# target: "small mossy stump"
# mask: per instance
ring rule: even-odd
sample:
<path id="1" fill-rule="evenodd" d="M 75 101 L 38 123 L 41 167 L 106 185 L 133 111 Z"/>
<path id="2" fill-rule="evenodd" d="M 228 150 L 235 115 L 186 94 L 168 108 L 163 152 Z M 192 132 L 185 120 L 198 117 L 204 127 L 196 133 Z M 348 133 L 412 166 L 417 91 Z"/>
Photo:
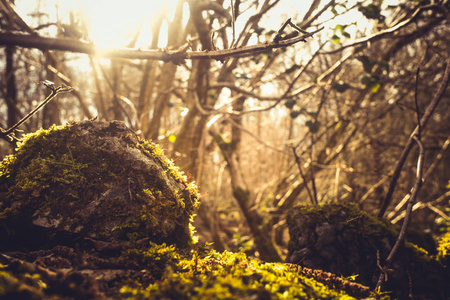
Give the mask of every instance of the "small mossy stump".
<path id="1" fill-rule="evenodd" d="M 117 121 L 109 122 L 85 121 L 51 128 L 27 135 L 17 149 L 15 154 L 4 159 L 0 166 L 0 244 L 0 250 L 28 249 L 32 250 L 48 248 L 57 245 L 73 246 L 77 243 L 92 239 L 100 248 L 101 242 L 112 243 L 130 242 L 145 239 L 158 243 L 175 244 L 179 247 L 185 247 L 191 244 L 193 237 L 190 226 L 194 208 L 197 204 L 198 196 L 195 185 L 187 182 L 185 177 L 165 156 L 156 144 L 142 140 L 122 122 Z"/>
<path id="2" fill-rule="evenodd" d="M 378 263 L 384 264 L 384 260 L 390 252 L 398 236 L 398 227 L 379 220 L 358 209 L 356 205 L 350 205 L 331 204 L 316 207 L 302 206 L 294 208 L 288 214 L 287 221 L 290 235 L 289 250 L 286 262 L 297 264 L 305 267 L 322 270 L 346 277 L 356 276 L 356 281 L 367 286 L 374 288 L 379 275 Z M 442 265 L 438 262 L 423 249 L 416 245 L 406 241 L 399 251 L 389 271 L 386 289 L 392 291 L 393 298 L 406 299 L 411 295 L 416 299 L 445 299 L 450 296 L 448 285 L 449 274 L 444 269 Z"/>

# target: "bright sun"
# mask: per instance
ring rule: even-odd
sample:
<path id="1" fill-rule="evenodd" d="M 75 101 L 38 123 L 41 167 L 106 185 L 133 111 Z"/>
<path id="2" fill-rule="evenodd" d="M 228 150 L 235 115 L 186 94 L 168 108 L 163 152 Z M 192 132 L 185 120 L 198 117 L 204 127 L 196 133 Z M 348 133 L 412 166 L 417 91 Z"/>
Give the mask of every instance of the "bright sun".
<path id="1" fill-rule="evenodd" d="M 169 21 L 173 15 L 177 0 L 128 0 L 124 1 L 118 0 L 45 0 L 37 2 L 33 0 L 16 0 L 16 6 L 17 10 L 22 17 L 30 24 L 37 22 L 29 16 L 34 11 L 47 12 L 50 18 L 57 15 L 63 23 L 69 22 L 71 10 L 72 11 L 83 16 L 87 25 L 90 39 L 95 43 L 101 46 L 108 46 L 123 47 L 130 41 L 133 34 L 140 29 L 140 38 L 136 47 L 148 47 L 151 40 L 151 27 L 158 14 L 168 11 Z M 160 37 L 159 46 L 164 48 L 166 41 L 166 37 L 167 33 L 161 32 Z M 185 7 L 184 15 L 188 15 L 187 8 Z M 35 6 L 40 2 L 40 8 Z M 168 27 L 163 25 L 163 31 Z M 55 20 L 49 20 L 50 23 Z"/>

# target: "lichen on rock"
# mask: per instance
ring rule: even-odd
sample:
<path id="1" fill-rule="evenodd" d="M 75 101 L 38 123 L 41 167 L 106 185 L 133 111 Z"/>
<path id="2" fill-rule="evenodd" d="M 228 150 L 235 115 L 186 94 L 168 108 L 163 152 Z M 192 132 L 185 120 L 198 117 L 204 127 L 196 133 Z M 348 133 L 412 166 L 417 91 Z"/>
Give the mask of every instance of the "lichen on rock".
<path id="1" fill-rule="evenodd" d="M 0 225 L 2 229 L 0 237 L 4 241 L 0 248 L 24 247 L 30 249 L 42 248 L 43 244 L 60 244 L 63 239 L 73 244 L 80 239 L 87 238 L 113 243 L 138 240 L 146 238 L 154 242 L 175 244 L 179 247 L 187 247 L 193 240 L 190 224 L 199 197 L 194 183 L 188 183 L 185 177 L 162 152 L 158 145 L 141 139 L 121 121 L 108 122 L 86 121 L 51 128 L 27 135 L 17 149 L 15 154 L 4 159 L 0 166 Z"/>

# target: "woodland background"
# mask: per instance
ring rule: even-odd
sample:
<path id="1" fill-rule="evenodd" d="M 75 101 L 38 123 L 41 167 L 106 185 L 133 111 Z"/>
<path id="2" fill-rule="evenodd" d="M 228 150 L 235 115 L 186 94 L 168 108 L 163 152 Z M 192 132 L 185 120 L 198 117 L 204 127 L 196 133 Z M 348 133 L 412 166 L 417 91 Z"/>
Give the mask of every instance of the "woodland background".
<path id="1" fill-rule="evenodd" d="M 395 223 L 402 223 L 406 203 L 414 184 L 418 152 L 417 146 L 412 149 L 396 182 L 394 171 L 403 150 L 422 115 L 442 84 L 445 89 L 438 106 L 421 132 L 421 140 L 425 147 L 423 183 L 414 208 L 411 226 L 438 236 L 450 228 L 450 150 L 450 92 L 445 83 L 444 71 L 450 52 L 449 1 L 311 1 L 310 6 L 283 16 L 271 15 L 275 7 L 285 5 L 287 0 L 242 0 L 226 1 L 179 0 L 173 11 L 165 10 L 153 23 L 147 47 L 156 50 L 163 23 L 168 24 L 167 49 L 178 49 L 190 41 L 189 51 L 218 50 L 271 42 L 283 23 L 289 18 L 299 27 L 310 32 L 322 28 L 318 33 L 295 45 L 271 51 L 251 53 L 247 56 L 231 56 L 220 61 L 205 59 L 179 61 L 177 65 L 170 61 L 99 57 L 65 51 L 54 51 L 20 47 L 0 41 L 0 126 L 4 129 L 10 128 L 44 99 L 49 90 L 37 83 L 46 80 L 71 86 L 74 91 L 59 95 L 20 128 L 24 133 L 66 122 L 97 118 L 101 120 L 122 120 L 142 137 L 160 144 L 167 155 L 199 185 L 202 196 L 195 223 L 201 241 L 213 242 L 215 250 L 243 250 L 267 260 L 283 260 L 289 238 L 284 214 L 293 206 L 329 203 L 355 203 L 366 211 Z M 49 9 L 45 1 L 35 1 L 35 7 L 28 16 L 18 14 L 12 0 L 0 0 L 1 33 L 13 32 L 48 37 L 64 37 L 89 42 L 89 29 L 80 13 L 74 10 L 69 21 L 60 19 L 55 9 Z M 12 144 L 2 140 L 0 146 L 1 158 L 14 151 Z M 122 47 L 134 48 L 141 33 L 136 31 Z M 276 27 L 264 27 L 269 18 L 278 20 Z M 188 22 L 182 22 L 183 8 L 191 13 Z M 291 26 L 286 26 L 285 33 L 296 32 Z M 393 195 L 389 191 L 390 185 L 396 187 Z"/>

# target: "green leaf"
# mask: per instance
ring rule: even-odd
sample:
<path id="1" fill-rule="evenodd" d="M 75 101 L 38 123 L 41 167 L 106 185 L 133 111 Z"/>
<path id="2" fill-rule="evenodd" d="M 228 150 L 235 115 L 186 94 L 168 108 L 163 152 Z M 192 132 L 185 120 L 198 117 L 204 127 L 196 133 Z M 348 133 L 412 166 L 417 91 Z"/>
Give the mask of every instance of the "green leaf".
<path id="1" fill-rule="evenodd" d="M 288 100 L 285 102 L 285 106 L 290 109 L 294 108 L 293 107 L 296 103 L 296 101 L 294 100 Z"/>
<path id="2" fill-rule="evenodd" d="M 374 93 L 377 93 L 380 87 L 380 85 L 378 82 L 372 85 L 374 86 L 371 87 L 371 91 Z"/>
<path id="3" fill-rule="evenodd" d="M 446 186 L 447 189 L 450 189 L 450 180 L 449 180 Z"/>
<path id="4" fill-rule="evenodd" d="M 254 30 L 254 34 L 255 33 L 259 35 L 266 29 L 262 27 L 258 27 Z"/>
<path id="5" fill-rule="evenodd" d="M 332 41 L 336 43 L 340 43 L 340 37 L 335 34 L 332 36 Z"/>
<path id="6" fill-rule="evenodd" d="M 379 20 L 384 19 L 384 16 L 381 15 L 381 8 L 373 4 L 370 4 L 366 6 L 361 5 L 358 9 L 366 18 L 371 19 Z"/>
<path id="7" fill-rule="evenodd" d="M 291 111 L 290 113 L 290 117 L 294 119 L 300 114 L 302 113 L 299 111 Z"/>
<path id="8" fill-rule="evenodd" d="M 316 118 L 317 114 L 316 112 L 307 112 L 308 115 L 313 118 Z"/>
<path id="9" fill-rule="evenodd" d="M 305 124 L 309 129 L 311 133 L 315 133 L 318 132 L 320 126 L 320 122 L 308 121 Z"/>
<path id="10" fill-rule="evenodd" d="M 350 85 L 344 82 L 338 82 L 340 83 L 335 83 L 333 87 L 337 92 L 342 93 L 346 91 L 350 86 Z"/>
<path id="11" fill-rule="evenodd" d="M 380 87 L 379 79 L 377 77 L 373 76 L 363 76 L 360 81 L 363 84 L 368 88 L 374 93 L 378 92 L 378 91 Z"/>
<path id="12" fill-rule="evenodd" d="M 299 66 L 296 64 L 294 64 L 294 65 L 287 69 L 286 69 L 285 73 L 288 74 L 292 73 L 293 72 L 298 69 Z"/>
<path id="13" fill-rule="evenodd" d="M 372 68 L 374 64 L 369 58 L 368 56 L 364 55 L 361 55 L 356 57 L 356 59 L 360 61 L 363 65 L 364 71 L 368 73 L 371 73 Z"/>
<path id="14" fill-rule="evenodd" d="M 172 134 L 168 137 L 169 142 L 174 143 L 176 140 L 176 135 Z"/>

